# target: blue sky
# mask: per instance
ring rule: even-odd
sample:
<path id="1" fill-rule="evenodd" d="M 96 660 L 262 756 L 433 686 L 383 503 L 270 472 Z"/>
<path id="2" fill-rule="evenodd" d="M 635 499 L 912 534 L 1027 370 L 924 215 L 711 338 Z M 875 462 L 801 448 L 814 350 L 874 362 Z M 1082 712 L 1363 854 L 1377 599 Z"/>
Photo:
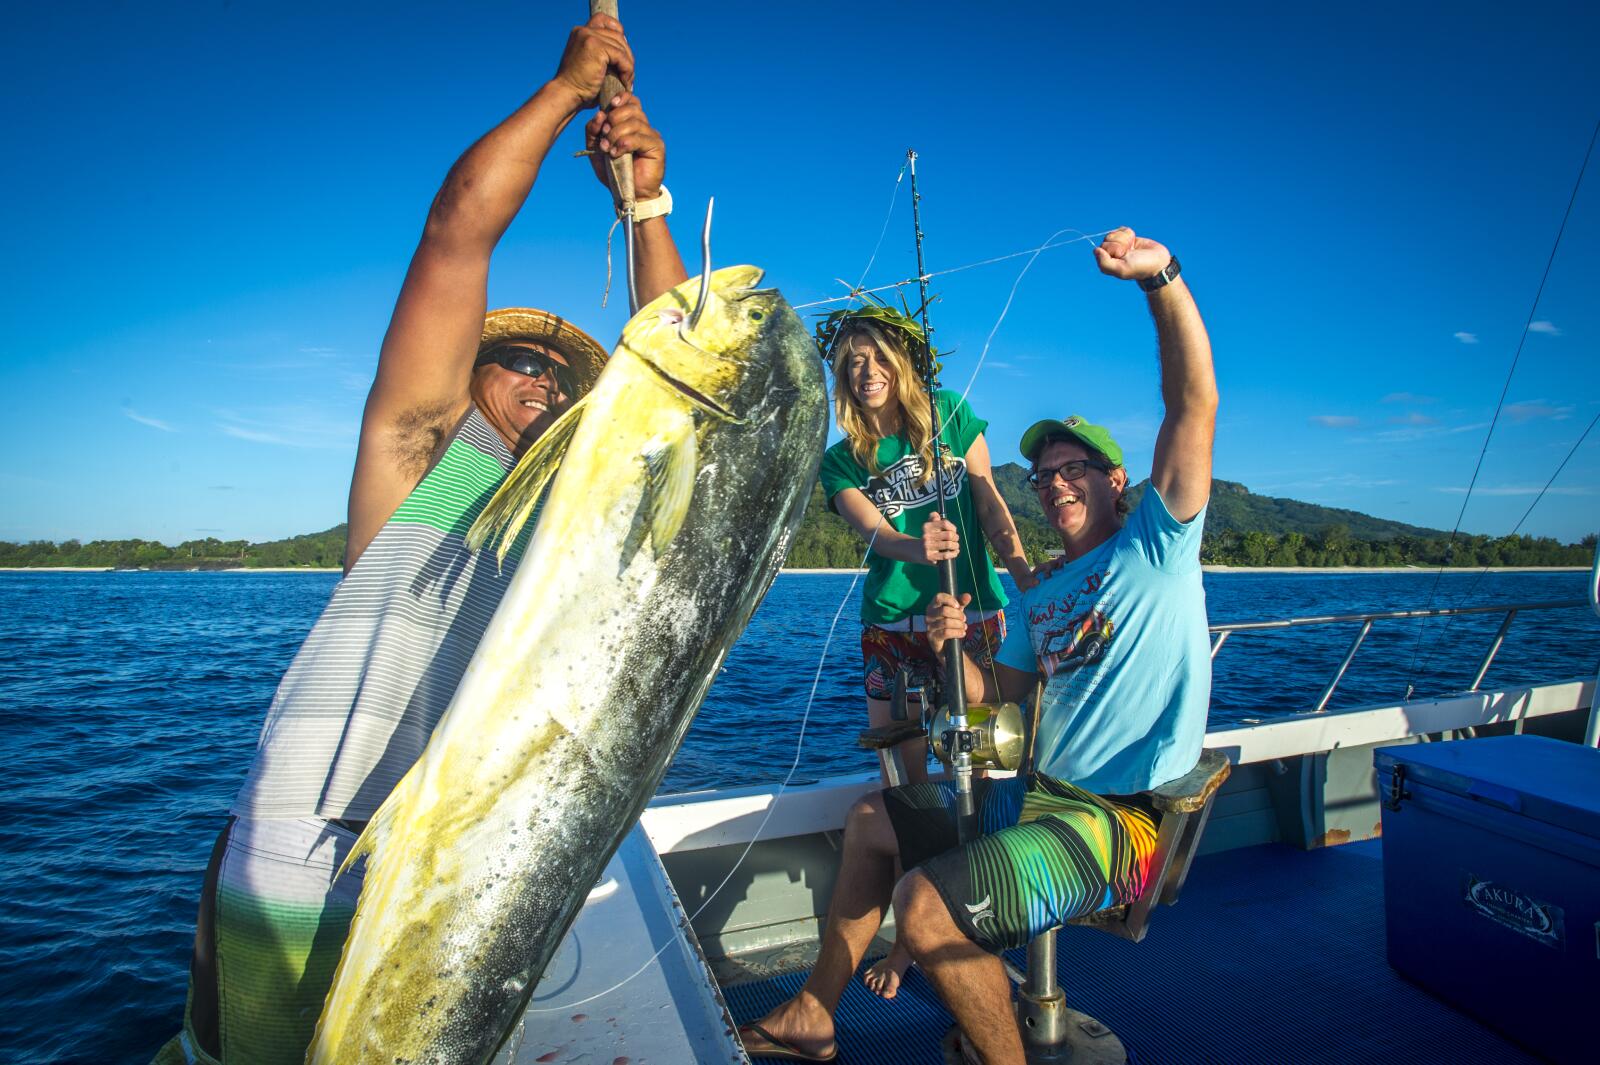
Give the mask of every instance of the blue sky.
<path id="1" fill-rule="evenodd" d="M 719 263 L 757 262 L 797 305 L 835 295 L 867 265 L 908 146 L 919 150 L 929 268 L 936 271 L 1036 246 L 1058 229 L 1098 232 L 1126 223 L 1177 252 L 1212 332 L 1223 399 L 1215 471 L 1256 490 L 1448 529 L 1454 524 L 1600 107 L 1594 5 L 1352 5 L 1333 12 L 1275 6 L 1021 5 L 634 4 L 622 10 L 639 62 L 638 94 L 667 139 L 677 235 L 689 255 L 707 195 L 718 197 L 713 251 Z M 343 521 L 357 422 L 389 312 L 433 192 L 454 157 L 547 78 L 583 5 L 231 5 L 30 5 L 11 14 L 0 50 L 6 251 L 0 270 L 0 386 L 9 413 L 0 430 L 0 539 L 283 537 Z M 1136 291 L 1099 276 L 1083 243 L 1041 254 L 1025 278 L 970 391 L 997 461 L 1014 460 L 1019 432 L 1036 417 L 1081 413 L 1114 429 L 1136 477 L 1146 474 L 1160 412 L 1153 335 Z M 1470 532 L 1507 533 L 1600 408 L 1600 159 L 1581 190 L 1464 520 Z M 529 203 L 495 255 L 489 302 L 558 308 L 610 344 L 625 318 L 624 298 L 600 310 L 609 202 L 579 159 L 576 125 L 554 150 Z M 948 385 L 964 389 L 1025 258 L 938 278 L 934 321 Z M 1571 541 L 1600 527 L 1600 429 L 1595 430 L 1523 528 Z M 903 186 L 869 285 L 913 275 L 909 198 Z"/>

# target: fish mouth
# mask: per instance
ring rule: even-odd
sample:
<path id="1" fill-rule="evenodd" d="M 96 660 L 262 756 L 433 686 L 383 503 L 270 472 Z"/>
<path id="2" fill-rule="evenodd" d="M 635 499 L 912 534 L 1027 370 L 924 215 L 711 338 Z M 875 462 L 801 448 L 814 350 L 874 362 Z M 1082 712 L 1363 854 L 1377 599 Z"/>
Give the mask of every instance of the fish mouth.
<path id="1" fill-rule="evenodd" d="M 717 417 L 730 422 L 743 422 L 733 412 L 674 377 L 652 362 L 644 361 L 664 381 L 695 404 Z"/>

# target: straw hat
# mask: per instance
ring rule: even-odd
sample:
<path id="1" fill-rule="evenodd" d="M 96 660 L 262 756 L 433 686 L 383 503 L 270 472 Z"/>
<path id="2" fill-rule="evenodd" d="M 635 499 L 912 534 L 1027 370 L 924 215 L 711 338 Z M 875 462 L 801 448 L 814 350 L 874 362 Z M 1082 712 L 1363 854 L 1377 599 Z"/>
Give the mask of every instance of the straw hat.
<path id="1" fill-rule="evenodd" d="M 499 343 L 510 340 L 530 340 L 550 345 L 565 356 L 574 374 L 580 397 L 591 389 L 604 367 L 608 353 L 597 341 L 562 317 L 534 308 L 503 308 L 490 311 L 486 315 L 479 349 L 480 353 Z"/>

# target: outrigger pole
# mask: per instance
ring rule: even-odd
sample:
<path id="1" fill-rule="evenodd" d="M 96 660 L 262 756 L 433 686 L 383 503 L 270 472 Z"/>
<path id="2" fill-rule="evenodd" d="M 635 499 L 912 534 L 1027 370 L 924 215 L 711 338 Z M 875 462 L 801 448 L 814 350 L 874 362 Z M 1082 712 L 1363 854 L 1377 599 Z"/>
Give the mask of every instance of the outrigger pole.
<path id="1" fill-rule="evenodd" d="M 637 314 L 639 307 L 635 274 L 635 194 L 632 163 L 633 156 L 630 151 L 621 157 L 609 160 L 612 192 L 623 223 L 627 282 L 630 314 Z M 608 73 L 604 78 L 597 101 L 599 109 L 608 110 L 610 100 L 627 89 L 614 74 Z M 605 14 L 620 21 L 617 0 L 590 0 L 590 15 Z"/>
<path id="2" fill-rule="evenodd" d="M 942 739 L 945 750 L 950 753 L 955 779 L 956 812 L 959 842 L 966 844 L 979 836 L 972 783 L 973 734 L 968 727 L 964 686 L 964 654 L 961 641 L 951 640 L 944 647 L 946 680 L 942 694 L 950 727 Z M 936 493 L 935 512 L 940 518 L 945 518 L 946 476 L 941 448 L 942 426 L 936 398 L 938 381 L 931 342 L 932 332 L 928 318 L 927 274 L 923 254 L 923 231 L 920 224 L 920 194 L 918 190 L 915 151 L 908 149 L 919 292 L 921 301 L 920 315 L 924 338 L 923 375 L 931 410 L 934 435 L 932 446 Z M 954 559 L 947 559 L 937 563 L 942 593 L 956 597 L 956 572 Z"/>

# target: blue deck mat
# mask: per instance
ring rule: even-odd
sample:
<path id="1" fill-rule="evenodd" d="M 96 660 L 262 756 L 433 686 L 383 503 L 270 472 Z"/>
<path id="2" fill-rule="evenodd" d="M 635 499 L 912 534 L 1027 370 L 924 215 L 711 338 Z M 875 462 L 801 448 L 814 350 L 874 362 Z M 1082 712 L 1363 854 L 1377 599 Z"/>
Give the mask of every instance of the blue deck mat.
<path id="1" fill-rule="evenodd" d="M 1177 906 L 1156 910 L 1146 941 L 1137 945 L 1094 930 L 1068 928 L 1058 937 L 1059 974 L 1069 1003 L 1114 1028 L 1138 1065 L 1188 1065 L 1192 1063 L 1298 1065 L 1407 1062 L 1447 1065 L 1536 1065 L 1538 1060 L 1397 976 L 1385 962 L 1381 844 L 1377 840 L 1309 852 L 1275 844 L 1198 858 Z M 940 1062 L 938 1042 L 952 1021 L 927 984 L 913 969 L 893 1002 L 878 1000 L 856 978 L 846 992 L 837 1017 L 840 1065 L 914 1065 Z M 790 974 L 726 989 L 727 1003 L 739 1024 L 757 1019 L 799 989 L 805 974 Z"/>

